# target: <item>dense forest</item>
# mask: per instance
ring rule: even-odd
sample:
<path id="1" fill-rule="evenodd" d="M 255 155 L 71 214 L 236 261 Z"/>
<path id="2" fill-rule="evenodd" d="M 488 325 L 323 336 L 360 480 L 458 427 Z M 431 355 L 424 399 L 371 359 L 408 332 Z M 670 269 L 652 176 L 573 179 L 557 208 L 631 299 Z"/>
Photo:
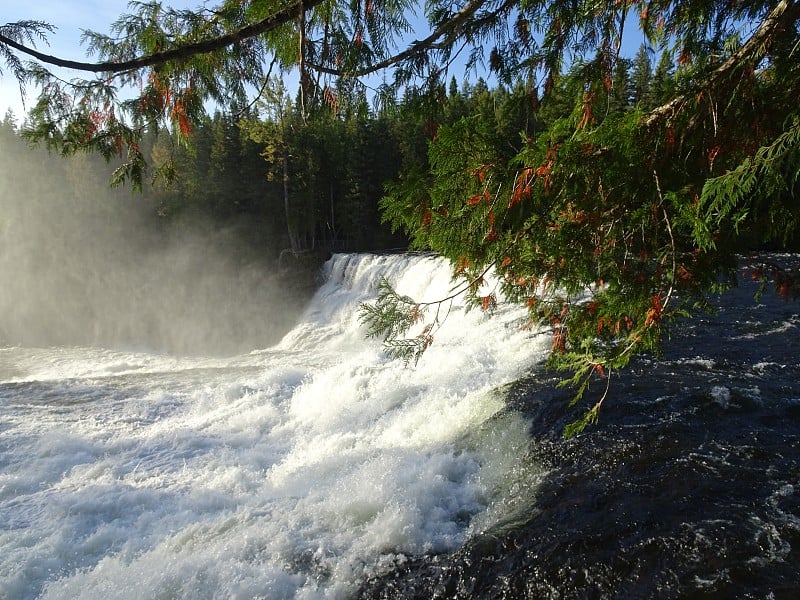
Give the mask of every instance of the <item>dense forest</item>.
<path id="1" fill-rule="evenodd" d="M 380 90 L 369 95 L 364 86 L 352 86 L 320 100 L 309 114 L 301 115 L 299 99 L 292 100 L 279 80 L 271 80 L 270 92 L 255 105 L 217 110 L 193 125 L 190 138 L 170 128 L 147 132 L 139 144 L 149 169 L 141 190 L 134 190 L 130 201 L 147 204 L 162 225 L 201 221 L 219 228 L 235 226 L 248 243 L 275 261 L 285 252 L 378 251 L 408 247 L 409 241 L 402 227 L 392 227 L 380 204 L 389 190 L 395 192 L 410 181 L 430 177 L 429 150 L 440 128 L 463 122 L 494 145 L 492 150 L 503 161 L 510 162 L 531 138 L 543 133 L 558 119 L 570 114 L 583 92 L 581 75 L 576 71 L 559 79 L 555 90 L 540 102 L 534 83 L 520 80 L 512 86 L 490 86 L 480 77 L 475 84 L 454 78 L 432 91 L 409 88 L 401 99 Z M 656 108 L 674 93 L 676 73 L 669 54 L 662 54 L 656 65 L 653 51 L 642 45 L 634 57 L 619 60 L 603 109 L 609 113 L 628 113 Z M 118 161 L 104 162 L 98 154 L 52 167 L 73 170 L 72 181 L 87 188 L 75 192 L 93 195 L 111 180 Z M 19 126 L 10 112 L 0 124 L 3 136 L 23 136 L 28 123 Z"/>

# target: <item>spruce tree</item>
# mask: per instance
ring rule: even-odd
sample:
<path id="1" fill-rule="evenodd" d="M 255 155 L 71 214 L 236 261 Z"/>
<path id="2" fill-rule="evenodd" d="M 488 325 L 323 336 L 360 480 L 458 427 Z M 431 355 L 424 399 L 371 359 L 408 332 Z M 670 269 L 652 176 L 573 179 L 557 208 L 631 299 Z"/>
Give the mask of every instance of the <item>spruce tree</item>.
<path id="1" fill-rule="evenodd" d="M 662 52 L 646 92 L 642 97 L 643 107 L 644 110 L 652 110 L 664 103 L 668 102 L 673 95 L 677 84 L 674 77 L 675 66 L 671 54 L 667 52 Z"/>
<path id="2" fill-rule="evenodd" d="M 652 77 L 652 70 L 650 52 L 645 44 L 641 44 L 632 62 L 630 79 L 631 87 L 631 101 L 634 106 L 642 102 L 642 108 L 645 109 L 645 103 L 649 97 Z"/>
<path id="3" fill-rule="evenodd" d="M 613 70 L 613 77 L 611 83 L 611 89 L 607 91 L 608 103 L 608 110 L 614 112 L 621 112 L 626 111 L 634 100 L 633 86 L 631 84 L 629 71 L 631 62 L 625 58 L 619 58 Z"/>

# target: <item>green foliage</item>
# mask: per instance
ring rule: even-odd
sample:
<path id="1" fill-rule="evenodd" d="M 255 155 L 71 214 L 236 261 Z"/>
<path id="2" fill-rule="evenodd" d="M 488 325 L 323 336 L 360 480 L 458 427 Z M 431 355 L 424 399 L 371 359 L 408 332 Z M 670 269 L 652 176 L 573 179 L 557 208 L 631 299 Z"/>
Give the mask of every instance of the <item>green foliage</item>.
<path id="1" fill-rule="evenodd" d="M 368 337 L 380 337 L 388 354 L 395 359 L 399 359 L 407 364 L 413 360 L 415 364 L 433 341 L 432 330 L 435 323 L 426 324 L 421 333 L 411 338 L 404 337 L 410 329 L 424 318 L 424 311 L 419 303 L 407 296 L 398 294 L 383 277 L 378 285 L 376 302 L 362 304 L 360 319 L 366 326 Z"/>
<path id="2" fill-rule="evenodd" d="M 37 41 L 46 41 L 48 34 L 55 32 L 55 27 L 47 23 L 34 20 L 27 20 L 18 22 L 0 25 L 0 36 L 21 44 L 35 45 Z M 6 44 L 0 43 L 0 59 L 12 73 L 19 83 L 21 96 L 25 98 L 25 85 L 31 76 L 29 69 L 19 57 Z M 2 68 L 0 68 L 0 75 L 4 74 Z"/>
<path id="3" fill-rule="evenodd" d="M 800 116 L 792 116 L 787 124 L 786 130 L 768 145 L 760 147 L 752 157 L 748 156 L 735 168 L 719 176 L 706 180 L 698 204 L 698 218 L 695 222 L 695 239 L 703 249 L 715 247 L 713 233 L 726 226 L 733 228 L 735 235 L 752 222 L 767 221 L 769 225 L 763 228 L 762 242 L 776 241 L 785 245 L 795 232 L 800 216 L 797 212 L 796 200 L 800 175 Z"/>
<path id="4" fill-rule="evenodd" d="M 579 419 L 565 426 L 564 435 L 565 438 L 569 438 L 580 434 L 587 426 L 595 424 L 598 422 L 599 416 L 600 404 L 598 403 L 590 409 Z"/>
<path id="5" fill-rule="evenodd" d="M 382 205 L 392 226 L 406 229 L 417 249 L 433 249 L 451 260 L 457 273 L 473 277 L 488 265 L 497 265 L 505 297 L 527 304 L 533 322 L 550 324 L 554 342 L 549 364 L 566 375 L 563 384 L 574 389 L 576 403 L 599 379 L 606 390 L 565 433 L 572 436 L 597 421 L 612 372 L 625 367 L 637 352 L 657 353 L 672 322 L 708 305 L 706 293 L 720 291 L 735 281 L 736 256 L 755 241 L 786 241 L 793 234 L 797 218 L 797 125 L 795 107 L 786 99 L 777 105 L 766 93 L 780 74 L 768 68 L 759 74 L 742 65 L 743 75 L 725 81 L 725 105 L 708 96 L 723 90 L 689 92 L 712 66 L 705 61 L 682 61 L 677 70 L 664 50 L 652 81 L 645 81 L 650 66 L 642 50 L 635 65 L 638 87 L 628 96 L 623 63 L 605 79 L 592 76 L 593 64 L 577 65 L 570 74 L 556 78 L 537 112 L 537 120 L 521 128 L 521 145 L 509 156 L 507 135 L 497 135 L 497 113 L 478 109 L 470 117 L 441 126 L 429 148 L 430 175 L 412 177 L 391 188 Z M 790 296 L 794 277 L 770 270 L 783 295 Z M 659 110 L 678 95 L 684 110 L 661 114 Z M 751 152 L 756 129 L 770 141 Z M 737 52 L 737 45 L 720 48 L 721 54 Z"/>

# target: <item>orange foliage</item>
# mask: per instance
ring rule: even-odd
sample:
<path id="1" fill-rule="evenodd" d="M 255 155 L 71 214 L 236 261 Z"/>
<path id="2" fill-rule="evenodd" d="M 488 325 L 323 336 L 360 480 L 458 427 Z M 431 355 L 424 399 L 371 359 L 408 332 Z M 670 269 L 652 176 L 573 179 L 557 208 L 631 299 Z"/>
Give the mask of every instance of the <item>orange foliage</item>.
<path id="1" fill-rule="evenodd" d="M 487 233 L 484 238 L 485 241 L 493 241 L 497 239 L 498 235 L 495 230 L 495 215 L 491 210 L 486 217 L 489 222 L 489 229 Z"/>
<path id="2" fill-rule="evenodd" d="M 606 374 L 601 364 L 597 363 L 596 362 L 593 367 L 600 377 L 606 377 Z"/>
<path id="3" fill-rule="evenodd" d="M 552 352 L 562 354 L 566 352 L 566 334 L 563 328 L 562 329 L 559 325 L 554 331 L 553 335 Z"/>
<path id="4" fill-rule="evenodd" d="M 582 129 L 585 127 L 594 123 L 592 104 L 594 100 L 594 92 L 587 92 L 584 96 L 582 110 L 582 116 L 577 126 L 578 129 Z"/>
<path id="5" fill-rule="evenodd" d="M 658 294 L 654 294 L 651 299 L 650 307 L 647 309 L 644 325 L 646 327 L 652 324 L 658 324 L 662 317 L 663 313 L 663 307 L 660 295 Z"/>
<path id="6" fill-rule="evenodd" d="M 531 194 L 531 186 L 536 174 L 533 168 L 529 167 L 524 169 L 518 174 L 513 193 L 509 201 L 508 208 L 512 207 L 524 198 L 530 198 Z"/>
<path id="7" fill-rule="evenodd" d="M 490 295 L 482 297 L 481 302 L 481 309 L 484 311 L 492 309 L 497 306 L 497 302 L 496 298 L 494 294 L 490 294 Z"/>

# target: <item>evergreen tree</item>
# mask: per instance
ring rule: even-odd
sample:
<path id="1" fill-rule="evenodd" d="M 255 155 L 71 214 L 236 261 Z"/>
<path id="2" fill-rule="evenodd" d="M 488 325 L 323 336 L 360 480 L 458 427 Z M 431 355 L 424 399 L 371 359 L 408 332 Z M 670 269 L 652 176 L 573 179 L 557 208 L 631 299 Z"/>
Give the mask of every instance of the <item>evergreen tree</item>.
<path id="1" fill-rule="evenodd" d="M 452 77 L 449 85 L 447 98 L 444 109 L 444 118 L 447 123 L 452 123 L 467 115 L 469 111 L 466 99 L 466 94 L 460 90 L 455 78 L 456 77 Z"/>
<path id="2" fill-rule="evenodd" d="M 242 187 L 238 171 L 238 167 L 240 160 L 239 149 L 238 129 L 231 115 L 215 112 L 211 124 L 211 131 L 212 139 L 209 156 L 209 170 L 205 179 L 210 204 L 214 213 L 220 216 L 229 216 L 237 210 L 241 203 Z"/>
<path id="3" fill-rule="evenodd" d="M 643 108 L 646 110 L 651 110 L 668 101 L 674 94 L 676 87 L 676 83 L 674 79 L 674 66 L 671 54 L 667 52 L 662 52 L 647 91 L 642 98 L 643 102 Z"/>
<path id="4" fill-rule="evenodd" d="M 0 123 L 0 127 L 6 132 L 12 133 L 16 133 L 17 126 L 16 125 L 16 118 L 12 109 L 8 108 L 6 112 L 3 119 Z"/>
<path id="5" fill-rule="evenodd" d="M 641 102 L 644 109 L 645 100 L 649 98 L 652 76 L 652 69 L 650 56 L 650 52 L 646 46 L 642 43 L 632 61 L 630 80 L 631 90 L 631 101 L 634 106 Z"/>
<path id="6" fill-rule="evenodd" d="M 631 63 L 628 59 L 620 58 L 614 68 L 611 89 L 607 92 L 608 96 L 608 110 L 611 112 L 622 112 L 628 110 L 634 102 L 635 96 L 629 73 Z"/>

